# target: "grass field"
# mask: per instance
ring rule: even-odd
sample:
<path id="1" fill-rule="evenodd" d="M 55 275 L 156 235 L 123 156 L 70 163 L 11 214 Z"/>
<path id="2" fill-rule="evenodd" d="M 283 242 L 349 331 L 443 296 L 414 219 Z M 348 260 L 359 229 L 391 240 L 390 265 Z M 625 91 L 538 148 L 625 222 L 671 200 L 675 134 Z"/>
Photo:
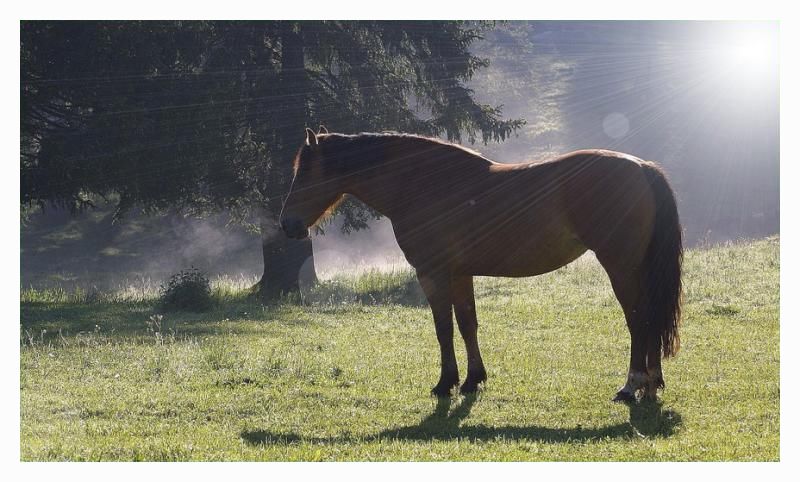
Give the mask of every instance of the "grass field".
<path id="1" fill-rule="evenodd" d="M 658 403 L 616 404 L 610 401 L 626 376 L 629 340 L 622 314 L 600 265 L 589 256 L 548 275 L 526 279 L 477 279 L 476 284 L 481 343 L 490 381 L 479 395 L 440 401 L 428 395 L 438 376 L 438 349 L 430 313 L 410 273 L 378 274 L 329 281 L 306 294 L 306 302 L 264 307 L 245 299 L 240 284 L 221 281 L 216 285 L 217 308 L 206 314 L 167 314 L 159 320 L 153 291 L 98 293 L 22 290 L 20 329 L 20 443 L 22 460 L 522 460 L 767 461 L 779 459 L 779 239 L 763 240 L 687 252 L 684 281 L 686 289 L 681 353 L 663 366 L 667 387 Z M 466 368 L 463 345 L 457 344 L 462 377 Z"/>

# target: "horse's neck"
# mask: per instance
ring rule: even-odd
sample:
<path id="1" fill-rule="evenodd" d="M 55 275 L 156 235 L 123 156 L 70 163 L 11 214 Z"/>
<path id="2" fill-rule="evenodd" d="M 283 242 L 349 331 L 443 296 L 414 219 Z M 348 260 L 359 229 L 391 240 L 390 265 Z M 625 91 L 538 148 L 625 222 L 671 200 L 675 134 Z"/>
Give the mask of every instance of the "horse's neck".
<path id="1" fill-rule="evenodd" d="M 446 190 L 446 185 L 453 180 L 453 175 L 456 171 L 460 180 L 465 180 L 469 166 L 477 167 L 487 161 L 477 158 L 473 159 L 470 153 L 454 151 L 456 148 L 431 141 L 407 139 L 388 138 L 377 141 L 378 149 L 366 148 L 362 152 L 372 152 L 353 177 L 351 193 L 377 211 L 393 220 L 398 220 L 412 210 L 415 203 L 422 202 L 430 202 L 429 193 L 425 193 L 433 183 Z"/>
<path id="2" fill-rule="evenodd" d="M 409 142 L 407 146 L 402 146 L 403 142 L 395 138 L 389 137 L 383 139 L 370 139 L 353 151 L 353 163 L 358 166 L 351 176 L 348 192 L 385 216 L 391 219 L 399 217 L 398 207 L 411 201 L 415 186 L 426 173 L 428 169 L 426 160 L 423 155 L 425 148 L 424 142 Z"/>

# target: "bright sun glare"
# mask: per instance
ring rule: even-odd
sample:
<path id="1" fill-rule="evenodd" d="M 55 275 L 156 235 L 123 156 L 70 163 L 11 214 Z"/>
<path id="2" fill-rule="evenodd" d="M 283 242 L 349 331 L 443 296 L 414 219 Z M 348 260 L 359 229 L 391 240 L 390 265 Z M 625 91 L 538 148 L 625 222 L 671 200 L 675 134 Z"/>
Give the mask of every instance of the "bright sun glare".
<path id="1" fill-rule="evenodd" d="M 770 45 L 769 38 L 761 32 L 747 32 L 749 33 L 730 46 L 727 53 L 728 59 L 731 63 L 745 67 L 763 63 L 770 55 Z"/>
<path id="2" fill-rule="evenodd" d="M 772 27 L 760 25 L 756 26 L 745 26 L 733 29 L 720 42 L 715 55 L 718 59 L 719 67 L 723 72 L 735 74 L 739 84 L 750 87 L 758 87 L 774 73 L 777 66 L 778 55 L 777 38 L 777 30 Z"/>

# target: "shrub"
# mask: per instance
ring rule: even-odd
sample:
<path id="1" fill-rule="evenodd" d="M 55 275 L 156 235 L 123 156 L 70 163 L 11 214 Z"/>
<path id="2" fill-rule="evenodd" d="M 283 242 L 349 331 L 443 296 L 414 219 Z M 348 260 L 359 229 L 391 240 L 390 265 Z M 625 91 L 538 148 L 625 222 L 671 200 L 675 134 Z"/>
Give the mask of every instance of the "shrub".
<path id="1" fill-rule="evenodd" d="M 187 270 L 182 270 L 178 273 L 171 276 L 166 285 L 161 285 L 160 305 L 164 311 L 206 311 L 212 307 L 213 303 L 209 279 L 205 273 L 193 267 Z"/>

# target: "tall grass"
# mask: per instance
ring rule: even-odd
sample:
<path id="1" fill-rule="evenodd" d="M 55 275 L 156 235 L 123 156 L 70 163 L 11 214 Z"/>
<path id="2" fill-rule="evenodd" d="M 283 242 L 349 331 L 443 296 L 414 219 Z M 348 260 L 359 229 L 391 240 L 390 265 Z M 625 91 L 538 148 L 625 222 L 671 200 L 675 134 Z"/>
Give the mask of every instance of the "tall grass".
<path id="1" fill-rule="evenodd" d="M 69 288 L 61 286 L 37 287 L 31 286 L 20 290 L 20 303 L 50 303 L 73 304 L 116 303 L 151 303 L 157 301 L 161 293 L 161 282 L 148 277 L 139 277 L 118 282 L 114 288 L 108 289 L 102 289 L 92 286 L 73 286 Z M 221 303 L 240 299 L 248 293 L 249 288 L 258 282 L 258 277 L 241 275 L 237 276 L 221 275 L 211 279 L 212 298 Z"/>
<path id="2" fill-rule="evenodd" d="M 332 275 L 329 279 L 320 279 L 313 286 L 302 286 L 300 294 L 290 294 L 280 301 L 285 304 L 335 304 L 339 303 L 384 304 L 417 304 L 424 303 L 425 299 L 414 273 L 410 268 L 396 268 L 388 271 L 381 269 L 369 269 Z M 74 286 L 70 289 L 60 286 L 55 286 L 39 288 L 31 286 L 20 290 L 20 303 L 80 304 L 113 303 L 125 304 L 136 303 L 155 303 L 161 294 L 161 284 L 149 278 L 139 278 L 128 282 L 120 282 L 116 288 L 103 290 L 93 287 Z M 211 278 L 211 294 L 216 303 L 221 304 L 243 300 L 251 294 L 251 288 L 260 280 L 255 276 L 234 276 L 224 275 Z"/>
<path id="3" fill-rule="evenodd" d="M 424 295 L 414 273 L 411 269 L 398 269 L 387 271 L 373 269 L 364 271 L 356 275 L 350 274 L 337 275 L 328 280 L 322 280 L 302 292 L 302 302 L 313 304 L 328 304 L 332 305 L 346 303 L 375 304 L 394 304 L 417 305 L 425 303 Z"/>

